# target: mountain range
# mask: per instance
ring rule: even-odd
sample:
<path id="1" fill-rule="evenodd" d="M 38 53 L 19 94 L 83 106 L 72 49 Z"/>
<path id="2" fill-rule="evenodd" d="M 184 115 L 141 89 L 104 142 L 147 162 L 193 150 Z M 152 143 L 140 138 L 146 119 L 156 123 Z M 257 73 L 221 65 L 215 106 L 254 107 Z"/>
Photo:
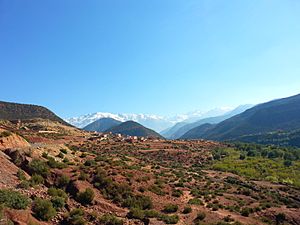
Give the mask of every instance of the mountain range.
<path id="1" fill-rule="evenodd" d="M 215 125 L 211 124 L 207 124 L 196 127 L 184 134 L 181 138 L 190 139 L 197 139 L 201 138 L 222 141 L 227 140 L 257 142 L 263 137 L 268 138 L 270 143 L 270 137 L 277 138 L 274 142 L 278 142 L 277 139 L 283 137 L 277 134 L 283 133 L 285 140 L 289 138 L 289 134 L 293 134 L 295 140 L 295 133 L 297 138 L 299 133 L 295 132 L 300 129 L 300 94 L 291 97 L 275 100 L 255 106 L 238 115 L 234 116 Z"/>
<path id="2" fill-rule="evenodd" d="M 240 106 L 233 110 L 218 116 L 208 117 L 200 119 L 195 122 L 187 122 L 194 120 L 196 116 L 185 119 L 161 133 L 169 138 L 184 139 L 206 139 L 220 141 L 233 141 L 254 142 L 264 144 L 289 145 L 295 145 L 300 146 L 300 94 L 291 97 L 275 100 L 257 105 L 253 107 L 246 105 Z M 77 122 L 85 123 L 99 117 L 103 117 L 94 121 L 83 128 L 86 130 L 93 131 L 118 133 L 135 136 L 150 136 L 162 138 L 162 136 L 155 131 L 144 125 L 132 120 L 124 121 L 129 115 L 121 117 L 122 114 L 97 113 L 92 116 L 85 116 L 84 119 L 77 118 Z M 59 122 L 66 125 L 70 125 L 63 120 L 50 110 L 42 106 L 6 102 L 0 101 L 0 119 L 5 120 L 27 120 L 39 118 Z M 148 121 L 163 119 L 156 116 L 144 116 L 137 114 L 130 114 L 137 120 Z M 199 118 L 211 113 L 199 113 Z M 122 118 L 120 120 L 110 117 Z M 104 119 L 103 116 L 109 116 Z M 183 130 L 187 132 L 182 134 Z"/>
<path id="3" fill-rule="evenodd" d="M 111 118 L 118 121 L 123 122 L 132 120 L 141 124 L 144 126 L 154 130 L 157 132 L 160 132 L 175 125 L 175 124 L 180 122 L 187 123 L 191 123 L 199 120 L 204 118 L 223 115 L 225 113 L 233 109 L 229 107 L 222 107 L 216 108 L 205 112 L 203 111 L 195 111 L 184 114 L 177 115 L 173 116 L 164 116 L 145 114 L 136 114 L 120 113 L 118 114 L 102 112 L 92 113 L 76 117 L 64 119 L 69 123 L 79 128 L 83 128 L 92 123 L 102 118 Z"/>
<path id="4" fill-rule="evenodd" d="M 166 138 L 171 139 L 177 139 L 179 138 L 187 132 L 192 129 L 201 125 L 208 123 L 212 124 L 216 124 L 225 120 L 231 117 L 241 113 L 248 109 L 252 107 L 254 105 L 246 104 L 248 105 L 243 105 L 239 106 L 231 111 L 219 116 L 204 118 L 192 123 L 182 122 L 176 124 L 172 127 L 160 133 Z"/>

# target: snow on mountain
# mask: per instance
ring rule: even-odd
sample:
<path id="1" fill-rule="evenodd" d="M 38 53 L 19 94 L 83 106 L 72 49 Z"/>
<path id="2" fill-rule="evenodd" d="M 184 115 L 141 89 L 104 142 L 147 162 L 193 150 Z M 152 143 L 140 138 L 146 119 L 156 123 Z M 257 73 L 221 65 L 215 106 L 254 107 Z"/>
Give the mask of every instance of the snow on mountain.
<path id="1" fill-rule="evenodd" d="M 118 114 L 108 113 L 104 112 L 100 112 L 92 113 L 76 117 L 66 119 L 67 122 L 77 127 L 82 128 L 91 123 L 99 119 L 104 118 L 112 118 L 119 121 L 123 122 L 127 121 L 132 120 L 141 124 L 144 126 L 159 132 L 168 128 L 174 125 L 179 122 L 185 121 L 186 122 L 192 122 L 202 118 L 221 115 L 231 110 L 231 108 L 226 107 L 222 108 L 217 108 L 206 112 L 198 111 L 194 111 L 189 113 L 183 114 L 167 117 L 157 115 L 145 114 L 122 113 Z"/>

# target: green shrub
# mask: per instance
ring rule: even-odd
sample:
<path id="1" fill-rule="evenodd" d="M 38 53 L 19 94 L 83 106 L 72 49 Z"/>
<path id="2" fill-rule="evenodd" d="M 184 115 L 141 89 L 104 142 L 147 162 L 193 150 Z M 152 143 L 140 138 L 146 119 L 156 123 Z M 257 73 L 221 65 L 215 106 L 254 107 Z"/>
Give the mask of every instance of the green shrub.
<path id="1" fill-rule="evenodd" d="M 124 200 L 122 206 L 123 204 L 123 207 L 133 208 L 137 208 L 145 210 L 146 209 L 151 209 L 153 206 L 153 204 L 149 196 L 138 195 L 134 196 L 133 195 L 125 199 Z"/>
<path id="2" fill-rule="evenodd" d="M 60 152 L 64 153 L 62 154 L 67 154 L 67 150 L 65 149 L 60 149 Z"/>
<path id="3" fill-rule="evenodd" d="M 11 132 L 7 131 L 4 131 L 0 133 L 0 138 L 7 137 L 11 135 Z"/>
<path id="4" fill-rule="evenodd" d="M 24 189 L 28 189 L 30 186 L 30 182 L 26 180 L 22 181 L 18 186 L 20 188 Z"/>
<path id="5" fill-rule="evenodd" d="M 200 212 L 198 213 L 197 214 L 197 218 L 196 216 L 195 221 L 201 221 L 205 219 L 206 215 L 204 212 Z"/>
<path id="6" fill-rule="evenodd" d="M 91 204 L 93 200 L 95 195 L 93 190 L 89 188 L 88 188 L 83 192 L 79 192 L 76 197 L 77 201 L 84 205 L 86 205 Z"/>
<path id="7" fill-rule="evenodd" d="M 26 180 L 26 176 L 24 171 L 21 169 L 20 168 L 17 172 L 17 176 L 20 181 L 22 181 Z"/>
<path id="8" fill-rule="evenodd" d="M 179 197 L 183 195 L 183 192 L 181 190 L 177 189 L 176 189 L 172 191 L 172 196 L 175 197 Z"/>
<path id="9" fill-rule="evenodd" d="M 58 177 L 56 183 L 57 187 L 62 188 L 66 187 L 69 183 L 70 181 L 70 180 L 69 176 L 68 176 L 64 174 L 62 176 Z"/>
<path id="10" fill-rule="evenodd" d="M 113 215 L 108 214 L 104 214 L 99 220 L 100 224 L 107 225 L 123 225 L 123 220 L 119 219 Z"/>
<path id="11" fill-rule="evenodd" d="M 154 210 L 146 210 L 144 211 L 145 217 L 150 218 L 157 218 L 161 215 L 160 214 L 158 211 Z"/>
<path id="12" fill-rule="evenodd" d="M 145 218 L 145 214 L 143 210 L 135 208 L 133 208 L 128 212 L 127 217 L 130 219 L 136 219 L 143 220 Z"/>
<path id="13" fill-rule="evenodd" d="M 88 178 L 88 176 L 85 172 L 81 171 L 80 170 L 80 174 L 78 178 L 80 180 L 87 180 Z"/>
<path id="14" fill-rule="evenodd" d="M 178 208 L 178 206 L 173 204 L 169 204 L 165 206 L 163 210 L 165 213 L 173 213 L 177 212 Z"/>
<path id="15" fill-rule="evenodd" d="M 192 212 L 192 208 L 190 206 L 186 206 L 182 212 L 184 214 L 188 214 Z"/>
<path id="16" fill-rule="evenodd" d="M 34 213 L 35 217 L 39 219 L 44 221 L 48 221 L 53 218 L 56 214 L 56 211 L 51 202 L 52 201 L 46 200 L 44 200 L 40 198 L 36 198 L 34 201 L 33 205 L 32 210 Z"/>
<path id="17" fill-rule="evenodd" d="M 280 224 L 284 222 L 286 219 L 286 215 L 283 213 L 279 213 L 275 216 L 276 224 Z"/>
<path id="18" fill-rule="evenodd" d="M 55 196 L 51 198 L 51 201 L 53 205 L 53 207 L 57 209 L 62 208 L 65 206 L 65 199 L 63 197 Z"/>
<path id="19" fill-rule="evenodd" d="M 251 212 L 251 209 L 249 208 L 243 208 L 241 211 L 241 215 L 245 217 L 248 217 Z"/>
<path id="20" fill-rule="evenodd" d="M 34 159 L 29 163 L 29 167 L 31 174 L 36 174 L 40 175 L 44 177 L 47 177 L 49 173 L 49 168 L 47 164 L 45 162 L 38 159 Z"/>
<path id="21" fill-rule="evenodd" d="M 203 205 L 203 202 L 198 198 L 192 198 L 194 199 L 190 199 L 188 202 L 188 204 L 197 205 Z"/>
<path id="22" fill-rule="evenodd" d="M 66 219 L 65 217 L 65 221 L 64 219 L 65 224 L 72 225 L 84 225 L 86 223 L 83 217 L 84 213 L 81 209 L 73 209 L 68 215 Z"/>
<path id="23" fill-rule="evenodd" d="M 51 187 L 51 188 L 48 189 L 48 194 L 53 197 L 61 197 L 65 199 L 65 201 L 68 197 L 68 196 L 64 190 L 56 188 Z"/>
<path id="24" fill-rule="evenodd" d="M 0 205 L 2 204 L 7 207 L 9 208 L 18 209 L 26 209 L 30 202 L 28 197 L 27 197 L 23 195 L 18 192 L 12 190 L 2 189 L 4 190 L 0 190 Z"/>
<path id="25" fill-rule="evenodd" d="M 44 182 L 44 178 L 42 176 L 37 174 L 33 174 L 30 180 L 30 184 L 33 186 L 41 184 L 45 183 Z"/>
<path id="26" fill-rule="evenodd" d="M 160 216 L 162 217 L 158 218 L 167 224 L 177 224 L 179 220 L 179 219 L 178 215 L 169 215 L 171 216 L 167 215 L 162 215 Z"/>

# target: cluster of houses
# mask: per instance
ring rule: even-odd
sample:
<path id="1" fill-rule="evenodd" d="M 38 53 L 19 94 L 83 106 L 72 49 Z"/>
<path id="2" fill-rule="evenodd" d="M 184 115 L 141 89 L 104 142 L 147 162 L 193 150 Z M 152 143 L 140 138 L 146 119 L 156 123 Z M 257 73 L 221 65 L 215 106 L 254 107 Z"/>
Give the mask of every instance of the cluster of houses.
<path id="1" fill-rule="evenodd" d="M 144 142 L 148 140 L 149 138 L 134 136 L 118 134 L 111 133 L 113 132 L 105 133 L 93 132 L 91 137 L 89 137 L 89 140 L 95 140 L 99 141 L 112 140 L 122 142 L 134 143 L 137 142 Z"/>

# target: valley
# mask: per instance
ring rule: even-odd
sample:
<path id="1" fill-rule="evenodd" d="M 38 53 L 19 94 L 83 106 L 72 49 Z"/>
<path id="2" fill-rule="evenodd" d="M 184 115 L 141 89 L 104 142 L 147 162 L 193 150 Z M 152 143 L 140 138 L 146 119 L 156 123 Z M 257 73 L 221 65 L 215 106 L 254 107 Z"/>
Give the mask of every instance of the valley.
<path id="1" fill-rule="evenodd" d="M 18 121 L 0 121 L 1 133 L 0 137 L 1 147 L 0 200 L 1 206 L 1 221 L 16 224 L 282 224 L 299 224 L 300 191 L 299 190 L 299 149 L 286 149 L 257 146 L 229 144 L 211 141 L 199 140 L 187 141 L 137 137 L 105 133 L 88 132 L 53 121 L 41 119 Z M 285 157 L 289 157 L 291 165 L 283 165 Z M 268 155 L 278 152 L 277 156 L 266 158 L 265 149 Z M 254 154 L 249 149 L 255 149 Z M 261 164 L 261 169 L 255 167 Z"/>

